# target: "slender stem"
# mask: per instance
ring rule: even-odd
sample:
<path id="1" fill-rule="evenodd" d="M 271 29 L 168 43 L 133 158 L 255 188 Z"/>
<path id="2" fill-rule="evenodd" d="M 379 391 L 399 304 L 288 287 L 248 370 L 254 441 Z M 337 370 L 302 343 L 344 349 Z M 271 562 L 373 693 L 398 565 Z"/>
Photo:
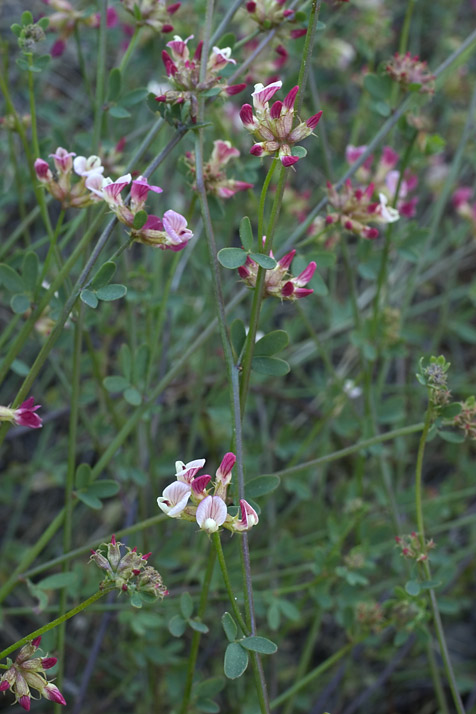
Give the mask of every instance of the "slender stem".
<path id="1" fill-rule="evenodd" d="M 316 30 L 319 13 L 321 4 L 321 0 L 312 0 L 307 33 L 305 39 L 302 58 L 297 83 L 300 89 L 297 104 L 297 113 L 301 113 L 304 98 L 304 94 L 311 66 L 311 58 Z"/>
<path id="2" fill-rule="evenodd" d="M 103 106 L 104 102 L 106 64 L 107 24 L 107 12 L 108 0 L 100 0 L 100 23 L 98 37 L 97 69 L 96 78 L 95 107 L 94 123 L 92 141 L 92 149 L 93 153 L 97 153 L 99 147 L 101 134 L 101 129 L 104 112 Z"/>
<path id="3" fill-rule="evenodd" d="M 221 543 L 219 532 L 216 532 L 211 535 L 213 541 L 225 586 L 228 596 L 230 604 L 236 619 L 245 637 L 249 635 L 249 630 L 243 617 L 238 607 L 231 583 Z"/>
<path id="4" fill-rule="evenodd" d="M 186 714 L 190 703 L 193 681 L 201 636 L 200 631 L 194 631 L 190 648 L 187 669 L 187 674 L 180 714 Z M 206 569 L 202 586 L 198 610 L 198 617 L 203 618 L 208 602 L 208 596 L 216 558 L 216 548 L 210 548 L 208 556 L 207 569 Z"/>
<path id="5" fill-rule="evenodd" d="M 123 74 L 126 68 L 132 54 L 136 46 L 141 28 L 140 24 L 135 26 L 134 32 L 132 36 L 125 52 L 120 62 L 119 67 L 121 74 Z"/>
<path id="6" fill-rule="evenodd" d="M 368 439 L 360 441 L 353 445 L 327 455 L 274 473 L 274 475 L 281 477 L 289 476 L 345 457 L 362 449 L 368 448 L 376 444 L 414 433 L 422 431 L 424 424 L 420 423 L 404 427 L 378 435 Z"/>
<path id="7" fill-rule="evenodd" d="M 419 443 L 416 463 L 415 486 L 415 507 L 418 533 L 423 554 L 426 553 L 424 525 L 422 497 L 422 473 L 424 453 L 426 442 L 433 418 L 433 410 L 430 405 L 427 410 L 425 417 L 425 421 Z"/>
<path id="8" fill-rule="evenodd" d="M 49 631 L 71 618 L 108 593 L 115 588 L 109 588 L 97 592 L 89 598 L 59 617 L 55 619 L 16 642 L 1 652 L 0 653 L 0 659 L 4 659 L 6 657 L 12 652 L 26 644 L 37 637 L 40 636 Z"/>

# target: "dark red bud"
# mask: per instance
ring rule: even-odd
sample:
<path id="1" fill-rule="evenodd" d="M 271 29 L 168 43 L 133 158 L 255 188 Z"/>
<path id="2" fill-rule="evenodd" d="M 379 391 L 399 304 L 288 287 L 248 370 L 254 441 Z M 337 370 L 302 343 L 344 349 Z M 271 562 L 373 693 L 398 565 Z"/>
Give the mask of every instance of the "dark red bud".
<path id="1" fill-rule="evenodd" d="M 168 14 L 172 15 L 173 14 L 180 8 L 181 4 L 181 2 L 178 2 L 168 6 L 167 10 Z"/>
<path id="2" fill-rule="evenodd" d="M 283 106 L 283 102 L 278 100 L 273 104 L 270 111 L 270 115 L 272 119 L 277 119 L 280 117 L 282 108 Z"/>
<path id="3" fill-rule="evenodd" d="M 230 96 L 232 96 L 239 93 L 245 89 L 247 85 L 245 84 L 247 83 L 239 83 L 241 84 L 232 85 L 228 86 L 225 91 Z"/>

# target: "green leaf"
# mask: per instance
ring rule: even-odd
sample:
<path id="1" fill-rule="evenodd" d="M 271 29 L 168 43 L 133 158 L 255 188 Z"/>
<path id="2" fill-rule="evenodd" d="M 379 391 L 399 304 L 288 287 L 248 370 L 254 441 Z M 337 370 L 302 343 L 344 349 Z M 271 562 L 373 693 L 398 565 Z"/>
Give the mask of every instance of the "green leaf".
<path id="1" fill-rule="evenodd" d="M 37 23 L 41 28 L 41 29 L 46 30 L 48 27 L 50 23 L 49 18 L 47 17 L 43 17 L 39 19 Z"/>
<path id="2" fill-rule="evenodd" d="M 223 35 L 220 39 L 217 44 L 217 46 L 221 49 L 228 47 L 232 49 L 236 41 L 236 37 L 234 33 L 230 32 L 228 32 Z"/>
<path id="3" fill-rule="evenodd" d="M 224 631 L 227 638 L 230 642 L 234 642 L 236 638 L 237 634 L 237 626 L 232 616 L 229 612 L 225 612 L 222 616 L 221 620 Z"/>
<path id="4" fill-rule="evenodd" d="M 204 698 L 205 699 L 197 699 L 195 705 L 198 711 L 203 712 L 207 714 L 215 714 L 220 712 L 220 707 L 213 700 Z"/>
<path id="5" fill-rule="evenodd" d="M 225 685 L 225 680 L 221 677 L 212 677 L 199 683 L 194 687 L 194 692 L 198 696 L 207 698 L 212 697 L 222 691 Z"/>
<path id="6" fill-rule="evenodd" d="M 447 442 L 457 444 L 465 442 L 465 436 L 463 432 L 438 431 L 438 435 Z"/>
<path id="7" fill-rule="evenodd" d="M 243 248 L 247 251 L 251 250 L 254 241 L 253 237 L 253 233 L 250 220 L 248 216 L 244 216 L 241 220 L 239 230 L 240 238 Z"/>
<path id="8" fill-rule="evenodd" d="M 420 584 L 416 581 L 411 581 L 407 581 L 405 585 L 405 590 L 407 594 L 413 597 L 415 597 L 419 595 L 421 591 L 421 589 Z"/>
<path id="9" fill-rule="evenodd" d="M 306 157 L 308 152 L 307 151 L 303 146 L 298 145 L 293 147 L 292 152 L 292 156 L 302 158 Z"/>
<path id="10" fill-rule="evenodd" d="M 280 484 L 280 477 L 273 475 L 268 475 L 266 476 L 259 476 L 249 481 L 246 485 L 246 498 L 258 498 L 274 491 Z"/>
<path id="11" fill-rule="evenodd" d="M 87 289 L 83 289 L 80 294 L 81 301 L 87 305 L 92 308 L 96 308 L 98 304 L 98 299 L 95 293 Z"/>
<path id="12" fill-rule="evenodd" d="M 245 264 L 247 257 L 246 252 L 241 249 L 237 248 L 223 248 L 218 252 L 217 256 L 218 260 L 223 267 L 230 269 L 235 269 Z"/>
<path id="13" fill-rule="evenodd" d="M 30 300 L 28 295 L 22 294 L 18 294 L 11 297 L 10 304 L 12 309 L 15 314 L 22 314 L 26 312 L 30 307 Z"/>
<path id="14" fill-rule="evenodd" d="M 130 348 L 125 342 L 121 347 L 119 351 L 119 359 L 122 371 L 127 380 L 131 381 L 132 377 L 132 356 Z"/>
<path id="15" fill-rule="evenodd" d="M 133 221 L 133 228 L 136 230 L 140 230 L 145 224 L 148 218 L 148 213 L 144 210 L 139 210 L 135 215 Z"/>
<path id="16" fill-rule="evenodd" d="M 16 375 L 24 377 L 28 375 L 30 371 L 30 367 L 26 363 L 19 359 L 15 359 L 12 363 L 10 368 Z"/>
<path id="17" fill-rule="evenodd" d="M 130 386 L 129 381 L 122 376 L 116 375 L 118 376 L 109 376 L 103 379 L 103 384 L 107 391 L 113 393 L 122 392 Z"/>
<path id="18" fill-rule="evenodd" d="M 279 607 L 284 615 L 289 619 L 296 622 L 300 620 L 301 614 L 300 610 L 292 603 L 288 600 L 280 599 L 278 602 Z"/>
<path id="19" fill-rule="evenodd" d="M 316 31 L 320 31 L 325 29 L 326 28 L 326 24 L 320 21 L 318 21 L 316 25 Z"/>
<path id="20" fill-rule="evenodd" d="M 197 619 L 190 619 L 189 618 L 188 623 L 192 629 L 199 632 L 203 634 L 209 633 L 209 629 L 207 625 L 201 621 Z"/>
<path id="21" fill-rule="evenodd" d="M 111 479 L 101 479 L 103 480 L 96 481 L 90 484 L 87 488 L 87 493 L 94 496 L 98 498 L 104 498 L 111 497 L 117 494 L 119 490 L 119 484 Z"/>
<path id="22" fill-rule="evenodd" d="M 263 268 L 267 269 L 274 269 L 277 264 L 276 260 L 270 256 L 263 254 L 254 252 L 249 254 L 252 259 L 259 265 Z"/>
<path id="23" fill-rule="evenodd" d="M 27 26 L 33 24 L 33 16 L 31 12 L 29 11 L 24 11 L 21 16 L 21 22 L 23 26 Z"/>
<path id="24" fill-rule="evenodd" d="M 312 288 L 317 296 L 322 297 L 327 296 L 329 292 L 328 288 L 323 279 L 317 270 L 316 270 L 308 286 Z"/>
<path id="25" fill-rule="evenodd" d="M 130 602 L 132 606 L 138 609 L 142 608 L 143 602 L 141 594 L 138 592 L 133 592 L 131 596 L 130 597 Z"/>
<path id="26" fill-rule="evenodd" d="M 187 592 L 183 592 L 180 598 L 180 609 L 183 616 L 186 619 L 190 618 L 193 612 L 194 607 L 193 606 L 193 601 L 191 595 Z"/>
<path id="27" fill-rule="evenodd" d="M 47 577 L 42 580 L 35 585 L 44 590 L 56 589 L 60 589 L 66 587 L 76 585 L 77 581 L 77 574 L 73 572 L 67 572 L 63 573 L 58 573 Z"/>
<path id="28" fill-rule="evenodd" d="M 30 67 L 28 61 L 22 56 L 21 56 L 16 59 L 16 63 L 20 69 L 29 71 Z"/>
<path id="29" fill-rule="evenodd" d="M 392 82 L 388 76 L 382 77 L 372 74 L 367 74 L 364 78 L 364 86 L 371 95 L 374 98 L 378 100 L 386 100 L 390 98 Z"/>
<path id="30" fill-rule="evenodd" d="M 40 72 L 46 69 L 51 60 L 51 55 L 47 54 L 36 57 L 33 65 L 31 68 L 33 71 Z"/>
<path id="31" fill-rule="evenodd" d="M 248 653 L 240 644 L 233 642 L 228 645 L 225 653 L 224 664 L 224 672 L 227 678 L 232 679 L 236 679 L 242 676 L 248 665 Z"/>
<path id="32" fill-rule="evenodd" d="M 440 410 L 439 415 L 443 418 L 447 419 L 451 419 L 455 417 L 461 413 L 462 407 L 461 403 L 457 402 L 453 402 Z"/>
<path id="33" fill-rule="evenodd" d="M 148 94 L 148 90 L 145 88 L 137 88 L 124 95 L 121 99 L 121 105 L 127 107 L 133 106 L 141 102 L 146 98 Z"/>
<path id="34" fill-rule="evenodd" d="M 200 91 L 200 96 L 205 97 L 213 97 L 218 95 L 222 91 L 220 87 L 213 87 L 209 89 L 201 92 Z"/>
<path id="35" fill-rule="evenodd" d="M 138 407 L 142 402 L 142 397 L 139 391 L 134 387 L 130 387 L 125 390 L 123 395 L 125 399 L 130 405 Z"/>
<path id="36" fill-rule="evenodd" d="M 283 330 L 276 330 L 267 334 L 256 343 L 254 353 L 257 356 L 270 356 L 279 352 L 289 345 L 289 335 Z"/>
<path id="37" fill-rule="evenodd" d="M 172 617 L 168 624 L 168 628 L 170 633 L 175 637 L 181 637 L 184 633 L 187 625 L 186 621 L 180 615 L 176 615 Z"/>
<path id="38" fill-rule="evenodd" d="M 110 106 L 109 111 L 110 116 L 115 117 L 113 118 L 123 119 L 131 117 L 130 112 L 124 107 L 119 104 L 115 104 L 117 105 Z"/>
<path id="39" fill-rule="evenodd" d="M 134 384 L 138 385 L 144 382 L 145 377 L 147 373 L 150 356 L 150 350 L 148 344 L 141 344 L 135 354 L 135 358 L 133 364 L 133 380 Z"/>
<path id="40" fill-rule="evenodd" d="M 267 620 L 270 628 L 275 631 L 279 628 L 281 621 L 281 615 L 280 610 L 275 600 L 268 609 L 267 614 Z"/>
<path id="41" fill-rule="evenodd" d="M 0 263 L 0 285 L 2 285 L 6 288 L 8 292 L 15 293 L 21 293 L 25 288 L 23 281 L 15 270 L 5 263 Z"/>
<path id="42" fill-rule="evenodd" d="M 262 356 L 264 357 L 254 357 L 252 361 L 252 369 L 258 373 L 273 376 L 283 376 L 289 373 L 290 367 L 287 362 L 279 358 Z"/>
<path id="43" fill-rule="evenodd" d="M 246 338 L 246 334 L 245 327 L 243 321 L 239 319 L 235 319 L 230 327 L 230 335 L 233 348 L 237 357 L 239 356 L 243 348 Z"/>
<path id="44" fill-rule="evenodd" d="M 250 636 L 240 640 L 241 646 L 251 651 L 257 652 L 263 654 L 274 654 L 278 649 L 276 644 L 270 640 L 266 638 L 259 636 Z"/>
<path id="45" fill-rule="evenodd" d="M 99 299 L 105 301 L 113 301 L 121 298 L 125 296 L 127 292 L 127 286 L 120 284 L 109 284 L 97 290 L 96 294 Z"/>
<path id="46" fill-rule="evenodd" d="M 391 108 L 386 102 L 382 101 L 377 101 L 379 102 L 376 102 L 371 105 L 379 115 L 385 118 L 389 117 L 391 113 Z"/>
<path id="47" fill-rule="evenodd" d="M 166 106 L 162 102 L 157 102 L 156 98 L 157 94 L 150 92 L 147 96 L 146 104 L 150 111 L 154 113 L 163 113 L 159 111 L 162 108 L 165 112 Z"/>
<path id="48" fill-rule="evenodd" d="M 102 508 L 102 504 L 101 500 L 92 494 L 90 494 L 86 491 L 77 491 L 76 495 L 79 500 L 92 509 L 96 510 L 100 510 Z"/>
<path id="49" fill-rule="evenodd" d="M 35 289 L 38 277 L 39 269 L 39 260 L 37 255 L 34 251 L 30 251 L 25 254 L 22 265 L 22 278 L 25 286 L 29 291 L 33 291 Z"/>
<path id="50" fill-rule="evenodd" d="M 116 271 L 116 264 L 112 261 L 107 261 L 101 266 L 92 279 L 89 286 L 91 290 L 97 290 L 107 285 L 110 281 L 114 275 Z"/>
<path id="51" fill-rule="evenodd" d="M 11 32 L 17 36 L 15 37 L 19 37 L 22 31 L 22 26 L 17 23 L 15 23 L 10 26 Z"/>
<path id="52" fill-rule="evenodd" d="M 85 489 L 90 484 L 91 480 L 91 467 L 88 463 L 83 463 L 78 466 L 76 471 L 75 480 L 76 488 L 81 489 Z"/>

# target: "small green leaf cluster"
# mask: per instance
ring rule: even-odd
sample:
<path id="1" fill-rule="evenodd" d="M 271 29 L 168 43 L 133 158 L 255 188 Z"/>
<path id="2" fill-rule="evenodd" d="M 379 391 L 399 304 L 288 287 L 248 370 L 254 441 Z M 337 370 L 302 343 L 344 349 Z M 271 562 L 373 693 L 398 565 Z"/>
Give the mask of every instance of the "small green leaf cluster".
<path id="1" fill-rule="evenodd" d="M 230 613 L 225 612 L 222 617 L 222 625 L 229 643 L 226 648 L 224 660 L 224 672 L 226 677 L 230 679 L 236 679 L 242 676 L 247 668 L 249 659 L 249 651 L 267 655 L 274 654 L 278 649 L 276 644 L 269 639 L 259 636 L 249 636 L 238 638 L 238 627 Z"/>
<path id="2" fill-rule="evenodd" d="M 39 612 L 43 611 L 49 603 L 50 591 L 57 590 L 65 588 L 73 595 L 77 589 L 78 583 L 78 577 L 76 572 L 67 572 L 63 573 L 58 573 L 48 576 L 37 583 L 33 583 L 29 580 L 27 580 L 28 589 L 31 595 L 39 600 L 34 610 Z"/>
<path id="3" fill-rule="evenodd" d="M 119 360 L 122 372 L 122 375 L 112 375 L 104 378 L 103 383 L 107 391 L 111 393 L 122 393 L 125 400 L 133 406 L 139 406 L 142 401 L 142 396 L 145 388 L 150 359 L 150 353 L 149 346 L 145 344 L 140 345 L 133 353 L 127 344 L 123 344 L 120 349 L 119 356 Z"/>
<path id="4" fill-rule="evenodd" d="M 180 602 L 180 608 L 181 614 L 174 615 L 169 622 L 168 627 L 170 633 L 175 637 L 181 637 L 185 632 L 187 625 L 195 631 L 205 634 L 209 631 L 208 626 L 198 617 L 192 617 L 194 610 L 194 606 L 192 598 L 188 592 L 181 593 Z"/>
<path id="5" fill-rule="evenodd" d="M 51 59 L 50 54 L 38 55 L 33 60 L 33 53 L 36 49 L 36 45 L 45 39 L 45 31 L 49 24 L 48 18 L 44 17 L 34 24 L 33 14 L 29 11 L 24 11 L 21 17 L 21 24 L 15 23 L 11 26 L 11 30 L 18 40 L 18 44 L 22 54 L 16 61 L 17 65 L 23 70 L 37 73 L 43 71 L 48 65 Z"/>
<path id="6" fill-rule="evenodd" d="M 390 77 L 369 73 L 364 78 L 364 86 L 371 96 L 370 109 L 377 114 L 385 118 L 389 116 L 391 112 L 391 98 L 393 83 Z"/>
<path id="7" fill-rule="evenodd" d="M 116 264 L 112 261 L 106 261 L 99 269 L 86 288 L 81 291 L 80 296 L 81 301 L 90 307 L 94 309 L 98 306 L 99 300 L 108 302 L 116 300 L 125 296 L 127 292 L 127 287 L 122 284 L 111 284 L 110 282 L 116 271 Z"/>
<path id="8" fill-rule="evenodd" d="M 28 251 L 24 256 L 21 268 L 21 275 L 9 265 L 5 263 L 0 263 L 0 286 L 3 286 L 7 292 L 11 294 L 10 305 L 14 313 L 19 314 L 23 314 L 29 310 L 33 301 L 37 287 L 40 266 L 38 257 L 34 251 Z"/>
<path id="9" fill-rule="evenodd" d="M 254 239 L 250 219 L 246 216 L 240 221 L 239 234 L 243 249 L 230 247 L 221 249 L 218 253 L 217 257 L 221 265 L 228 269 L 236 269 L 244 265 L 249 257 L 262 268 L 267 270 L 271 270 L 275 268 L 277 264 L 275 259 L 267 254 L 253 251 Z"/>
<path id="10" fill-rule="evenodd" d="M 121 71 L 117 66 L 110 71 L 108 82 L 108 89 L 107 100 L 103 109 L 111 116 L 117 119 L 123 119 L 131 117 L 129 109 L 143 101 L 147 96 L 148 92 L 146 88 L 137 88 L 126 93 L 122 92 L 122 78 Z"/>
<path id="11" fill-rule="evenodd" d="M 103 506 L 102 499 L 111 497 L 117 494 L 119 490 L 119 486 L 113 479 L 103 479 L 95 481 L 92 480 L 92 473 L 90 465 L 86 463 L 82 463 L 77 467 L 75 478 L 75 494 L 77 498 L 90 508 L 94 510 L 100 510 Z"/>
<path id="12" fill-rule="evenodd" d="M 253 355 L 252 368 L 255 372 L 270 376 L 283 376 L 289 373 L 290 369 L 288 362 L 279 358 L 273 356 L 288 346 L 289 342 L 288 334 L 283 330 L 274 330 L 265 335 L 256 342 Z M 230 333 L 233 348 L 237 362 L 239 363 L 245 346 L 246 338 L 246 332 L 244 324 L 241 320 L 237 319 L 231 324 Z"/>

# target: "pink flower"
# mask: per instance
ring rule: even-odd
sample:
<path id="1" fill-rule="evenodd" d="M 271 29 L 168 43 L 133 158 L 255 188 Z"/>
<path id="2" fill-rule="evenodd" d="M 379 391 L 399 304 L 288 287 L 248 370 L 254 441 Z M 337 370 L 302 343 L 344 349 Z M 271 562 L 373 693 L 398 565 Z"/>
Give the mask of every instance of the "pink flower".
<path id="1" fill-rule="evenodd" d="M 241 520 L 234 522 L 234 529 L 238 531 L 245 531 L 250 530 L 253 526 L 258 524 L 259 520 L 257 513 L 247 501 L 241 498 L 240 502 L 241 516 Z"/>
<path id="2" fill-rule="evenodd" d="M 53 174 L 52 173 L 47 162 L 41 158 L 37 158 L 34 163 L 34 167 L 37 177 L 40 182 L 48 184 L 54 180 Z"/>
<path id="3" fill-rule="evenodd" d="M 139 176 L 136 180 L 132 181 L 131 196 L 132 207 L 134 212 L 142 209 L 147 199 L 147 196 L 150 190 L 156 193 L 162 193 L 163 190 L 159 186 L 149 185 L 147 178 Z"/>
<path id="4" fill-rule="evenodd" d="M 55 153 L 48 155 L 54 159 L 55 166 L 58 171 L 62 173 L 70 173 L 73 167 L 73 162 L 72 157 L 76 156 L 76 152 L 69 152 L 65 149 L 61 147 L 58 147 Z"/>
<path id="5" fill-rule="evenodd" d="M 31 397 L 23 402 L 18 408 L 14 410 L 15 414 L 14 420 L 16 424 L 29 427 L 34 429 L 42 427 L 42 419 L 35 413 L 42 405 L 34 405 L 34 397 Z"/>
<path id="6" fill-rule="evenodd" d="M 191 483 L 200 469 L 205 465 L 205 459 L 197 459 L 185 464 L 180 461 L 175 462 L 176 473 L 176 477 L 178 480 L 188 484 L 192 484 Z"/>
<path id="7" fill-rule="evenodd" d="M 180 481 L 176 481 L 165 488 L 161 497 L 158 497 L 157 502 L 160 509 L 170 517 L 180 517 L 188 502 L 190 496 L 191 490 L 190 484 Z"/>
<path id="8" fill-rule="evenodd" d="M 283 101 L 277 101 L 270 107 L 269 102 L 282 85 L 282 81 L 278 80 L 264 87 L 261 83 L 255 85 L 255 89 L 252 94 L 255 117 L 250 104 L 244 104 L 241 109 L 240 114 L 244 127 L 258 140 L 250 149 L 250 153 L 255 156 L 278 155 L 284 167 L 293 166 L 300 158 L 292 155 L 292 146 L 311 134 L 322 116 L 322 111 L 312 116 L 305 122 L 299 122 L 293 129 L 294 119 L 294 106 L 299 87 L 293 87 Z"/>
<path id="9" fill-rule="evenodd" d="M 208 496 L 201 501 L 197 508 L 196 515 L 196 520 L 201 529 L 210 534 L 218 531 L 219 527 L 224 523 L 227 516 L 227 510 L 225 502 L 218 496 Z"/>
<path id="10" fill-rule="evenodd" d="M 191 230 L 187 228 L 187 222 L 184 216 L 172 210 L 169 210 L 165 212 L 162 220 L 166 234 L 169 240 L 169 247 L 173 250 L 181 250 L 193 236 L 193 234 Z"/>
<path id="11" fill-rule="evenodd" d="M 307 267 L 298 277 L 293 277 L 289 272 L 290 265 L 296 253 L 294 249 L 279 260 L 275 268 L 266 271 L 264 295 L 291 301 L 304 297 L 313 293 L 313 289 L 304 289 L 304 285 L 311 279 L 316 269 L 316 264 L 313 260 Z M 245 265 L 238 269 L 239 275 L 249 287 L 255 288 L 258 272 L 258 264 L 248 256 Z"/>

